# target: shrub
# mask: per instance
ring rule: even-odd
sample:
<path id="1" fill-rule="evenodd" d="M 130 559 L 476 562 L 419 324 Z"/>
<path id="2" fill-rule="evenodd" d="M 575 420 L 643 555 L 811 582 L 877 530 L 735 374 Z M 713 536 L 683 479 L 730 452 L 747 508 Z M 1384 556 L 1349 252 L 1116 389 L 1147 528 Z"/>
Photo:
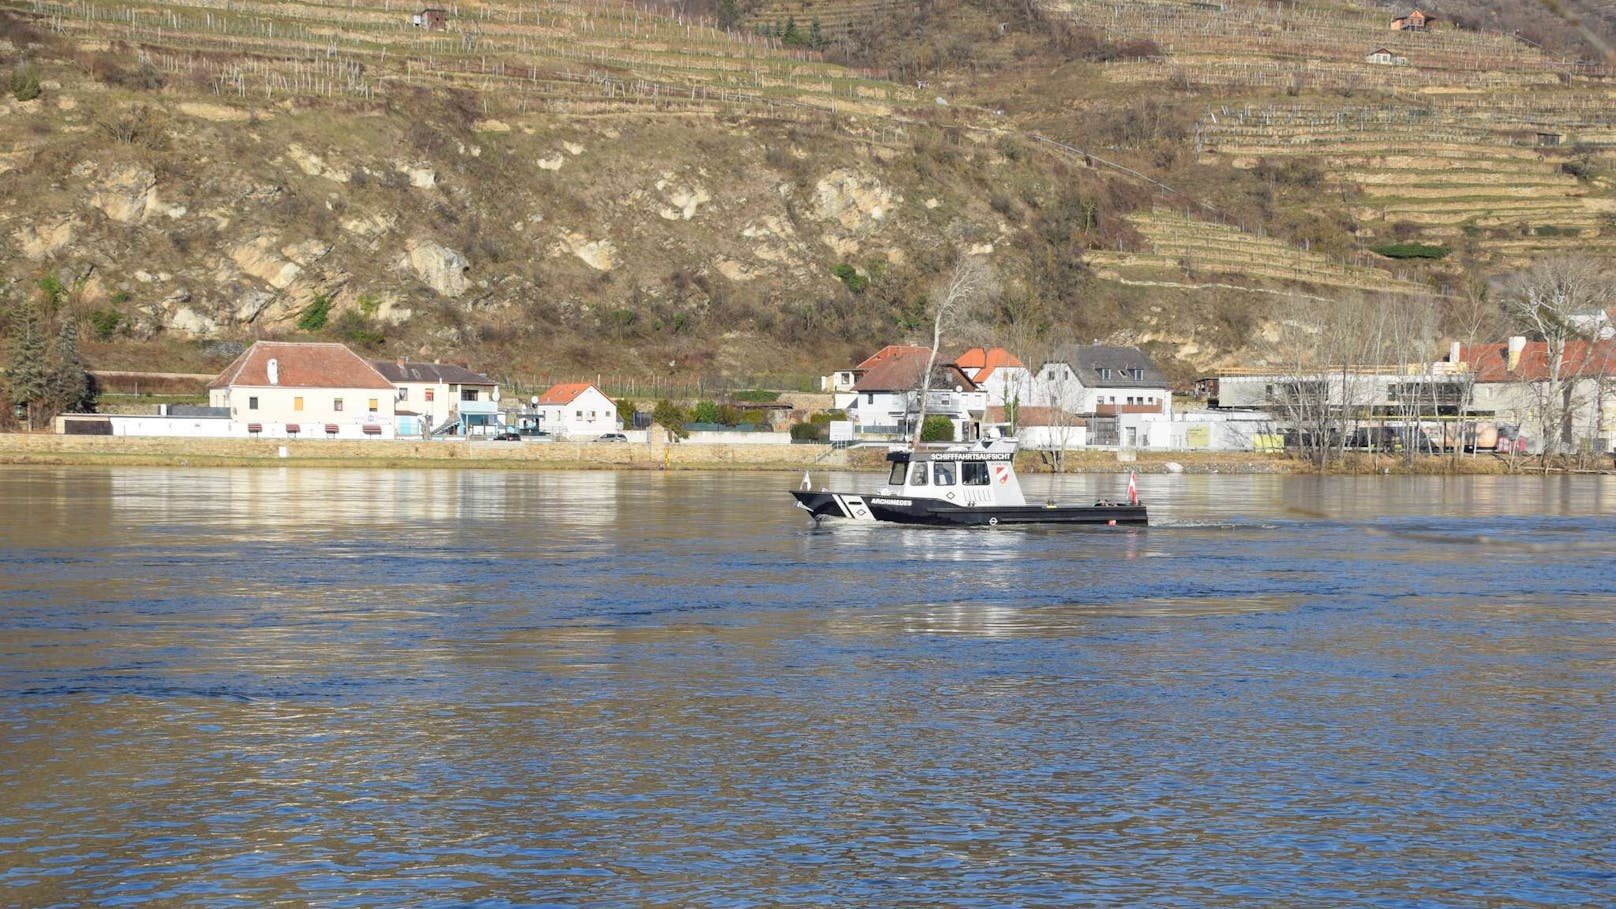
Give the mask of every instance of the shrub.
<path id="1" fill-rule="evenodd" d="M 955 441 L 955 428 L 951 419 L 941 415 L 931 415 L 926 418 L 921 431 L 921 442 L 948 442 Z"/>
<path id="2" fill-rule="evenodd" d="M 848 263 L 842 263 L 836 266 L 833 273 L 852 293 L 861 293 L 869 286 L 869 278 L 859 273 L 855 266 Z"/>
<path id="3" fill-rule="evenodd" d="M 311 304 L 302 311 L 296 323 L 299 330 L 310 332 L 318 332 L 326 326 L 333 302 L 332 296 L 328 294 L 316 294 Z"/>
<path id="4" fill-rule="evenodd" d="M 89 317 L 94 337 L 100 341 L 108 341 L 115 335 L 123 320 L 123 315 L 114 307 L 110 306 L 104 309 L 92 312 Z"/>
<path id="5" fill-rule="evenodd" d="M 811 422 L 805 422 L 791 425 L 790 436 L 794 441 L 828 441 L 828 425 Z"/>
<path id="6" fill-rule="evenodd" d="M 690 414 L 690 422 L 713 424 L 721 423 L 719 406 L 716 402 L 708 400 L 696 402 Z"/>
<path id="7" fill-rule="evenodd" d="M 340 338 L 356 346 L 370 348 L 379 347 L 386 338 L 367 318 L 358 312 L 349 310 L 342 313 L 333 327 Z"/>
<path id="8" fill-rule="evenodd" d="M 1448 255 L 1449 250 L 1446 246 L 1438 244 L 1425 244 L 1413 242 L 1401 242 L 1384 244 L 1372 246 L 1370 250 L 1377 254 L 1391 259 L 1440 259 Z"/>
<path id="9" fill-rule="evenodd" d="M 687 438 L 689 433 L 685 428 L 685 423 L 689 421 L 684 410 L 677 405 L 666 399 L 658 401 L 652 413 L 652 420 L 677 438 Z"/>
<path id="10" fill-rule="evenodd" d="M 16 100 L 21 101 L 30 101 L 39 97 L 42 91 L 41 84 L 37 69 L 30 65 L 23 65 L 14 69 L 10 79 L 10 88 Z"/>

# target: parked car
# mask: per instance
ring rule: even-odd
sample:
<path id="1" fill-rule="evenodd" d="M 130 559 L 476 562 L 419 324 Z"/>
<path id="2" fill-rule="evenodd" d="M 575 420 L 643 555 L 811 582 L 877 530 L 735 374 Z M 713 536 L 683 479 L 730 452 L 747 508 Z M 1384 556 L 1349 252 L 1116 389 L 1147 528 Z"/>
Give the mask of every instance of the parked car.
<path id="1" fill-rule="evenodd" d="M 626 443 L 628 440 L 625 434 L 617 432 L 613 432 L 603 434 L 594 439 L 595 442 L 607 442 Z"/>
<path id="2" fill-rule="evenodd" d="M 496 434 L 491 437 L 494 441 L 521 441 L 522 437 L 520 433 L 513 429 L 507 429 Z"/>

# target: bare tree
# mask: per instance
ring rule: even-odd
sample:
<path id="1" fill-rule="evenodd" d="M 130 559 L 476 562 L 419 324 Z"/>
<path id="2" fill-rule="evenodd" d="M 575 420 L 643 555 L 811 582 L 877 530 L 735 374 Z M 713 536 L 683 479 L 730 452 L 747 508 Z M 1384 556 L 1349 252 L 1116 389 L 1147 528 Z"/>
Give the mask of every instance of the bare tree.
<path id="1" fill-rule="evenodd" d="M 1369 380 L 1364 367 L 1385 355 L 1386 325 L 1377 306 L 1361 298 L 1321 303 L 1296 301 L 1291 319 L 1280 327 L 1280 347 L 1287 366 L 1269 391 L 1270 405 L 1293 432 L 1292 438 L 1301 454 L 1319 468 L 1338 458 L 1368 403 Z"/>
<path id="2" fill-rule="evenodd" d="M 1424 433 L 1424 425 L 1428 418 L 1437 417 L 1444 406 L 1453 407 L 1458 403 L 1453 397 L 1451 384 L 1436 375 L 1432 360 L 1435 348 L 1437 313 L 1433 302 L 1426 297 L 1386 297 L 1375 305 L 1374 310 L 1384 327 L 1380 333 L 1383 343 L 1377 359 L 1396 366 L 1396 374 L 1390 378 L 1388 401 L 1390 408 L 1399 420 L 1405 460 L 1411 464 L 1419 454 L 1436 449 L 1443 443 L 1441 439 L 1432 440 Z"/>
<path id="3" fill-rule="evenodd" d="M 918 447 L 921 441 L 933 372 L 945 332 L 961 328 L 973 321 L 973 309 L 993 294 L 996 288 L 993 271 L 981 257 L 970 256 L 959 260 L 948 280 L 933 297 L 931 306 L 933 315 L 933 330 L 929 356 L 922 376 L 919 400 L 919 414 L 914 431 L 913 444 Z"/>
<path id="4" fill-rule="evenodd" d="M 1596 316 L 1616 301 L 1616 279 L 1602 262 L 1587 257 L 1557 257 L 1540 262 L 1516 278 L 1504 302 L 1506 313 L 1517 327 L 1544 344 L 1544 381 L 1530 383 L 1532 390 L 1531 415 L 1541 435 L 1543 457 L 1551 457 L 1574 442 L 1574 419 L 1578 408 L 1588 403 L 1579 399 L 1578 386 L 1593 363 L 1599 326 Z"/>

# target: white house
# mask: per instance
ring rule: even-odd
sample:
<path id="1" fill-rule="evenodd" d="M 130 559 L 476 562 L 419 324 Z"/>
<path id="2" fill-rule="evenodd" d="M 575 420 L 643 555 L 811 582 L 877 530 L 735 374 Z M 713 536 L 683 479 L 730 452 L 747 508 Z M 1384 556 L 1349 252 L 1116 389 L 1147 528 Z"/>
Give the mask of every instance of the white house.
<path id="1" fill-rule="evenodd" d="M 1054 408 L 1023 405 L 1017 407 L 989 406 L 987 421 L 1007 432 L 1012 432 L 1022 448 L 1030 450 L 1061 451 L 1086 447 L 1088 443 L 1087 423 L 1082 417 Z"/>
<path id="2" fill-rule="evenodd" d="M 227 409 L 235 431 L 252 436 L 308 438 L 333 437 L 392 437 L 395 433 L 395 387 L 371 363 L 340 344 L 258 341 L 245 351 L 208 386 L 210 406 Z"/>
<path id="3" fill-rule="evenodd" d="M 1365 55 L 1365 63 L 1399 66 L 1408 64 L 1407 57 L 1395 54 L 1385 47 L 1377 47 Z"/>
<path id="4" fill-rule="evenodd" d="M 918 352 L 929 357 L 930 349 L 911 345 L 887 345 L 852 368 L 837 371 L 821 380 L 822 389 L 833 394 L 833 408 L 846 411 L 860 396 L 854 389 L 860 380 L 873 368 L 891 359 L 913 356 Z"/>
<path id="5" fill-rule="evenodd" d="M 1034 405 L 1060 408 L 1073 414 L 1115 416 L 1126 414 L 1171 414 L 1171 389 L 1165 376 L 1138 348 L 1101 345 L 1066 345 L 1056 350 L 1053 356 L 1042 365 L 1034 381 Z"/>
<path id="6" fill-rule="evenodd" d="M 930 348 L 912 347 L 890 347 L 870 360 L 842 407 L 858 432 L 884 435 L 903 436 L 912 433 L 920 412 L 920 392 L 927 362 L 931 356 Z M 927 415 L 945 415 L 955 424 L 956 439 L 972 439 L 986 409 L 986 394 L 978 389 L 966 373 L 954 364 L 939 363 L 934 366 L 925 408 Z"/>
<path id="7" fill-rule="evenodd" d="M 1552 370 L 1549 344 L 1516 336 L 1503 343 L 1465 346 L 1454 345 L 1449 360 L 1465 364 L 1474 384 L 1469 413 L 1494 416 L 1500 422 L 1516 424 L 1534 440 L 1533 449 L 1552 439 L 1559 452 L 1572 452 L 1584 447 L 1599 452 L 1616 452 L 1616 342 L 1608 339 L 1594 341 L 1578 340 L 1568 341 L 1561 352 L 1558 370 Z M 1551 372 L 1558 372 L 1560 390 L 1557 395 L 1549 395 Z"/>
<path id="8" fill-rule="evenodd" d="M 986 396 L 987 406 L 1001 407 L 1011 402 L 1029 402 L 1032 398 L 1032 374 L 1018 358 L 1002 348 L 971 348 L 962 353 L 956 360 L 956 364 Z"/>
<path id="9" fill-rule="evenodd" d="M 468 436 L 490 434 L 498 431 L 500 423 L 498 412 L 499 384 L 487 376 L 454 364 L 410 362 L 400 358 L 396 360 L 373 360 L 371 364 L 395 386 L 400 435 L 429 435 L 451 423 L 458 424 L 457 433 Z"/>
<path id="10" fill-rule="evenodd" d="M 538 428 L 559 438 L 591 439 L 605 433 L 616 432 L 622 429 L 615 403 L 591 383 L 567 383 L 554 385 L 540 396 L 532 407 L 538 420 Z"/>

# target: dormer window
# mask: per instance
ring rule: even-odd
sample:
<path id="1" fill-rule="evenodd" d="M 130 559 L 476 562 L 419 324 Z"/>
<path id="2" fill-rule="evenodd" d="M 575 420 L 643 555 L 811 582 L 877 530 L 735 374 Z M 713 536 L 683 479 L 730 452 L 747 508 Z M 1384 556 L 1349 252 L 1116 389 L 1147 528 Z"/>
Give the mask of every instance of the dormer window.
<path id="1" fill-rule="evenodd" d="M 1111 378 L 1111 374 L 1112 370 L 1108 367 L 1099 367 L 1097 371 L 1100 379 L 1103 381 L 1109 381 Z"/>
<path id="2" fill-rule="evenodd" d="M 1131 377 L 1136 380 L 1143 380 L 1144 376 L 1143 369 L 1138 367 L 1130 368 Z"/>

